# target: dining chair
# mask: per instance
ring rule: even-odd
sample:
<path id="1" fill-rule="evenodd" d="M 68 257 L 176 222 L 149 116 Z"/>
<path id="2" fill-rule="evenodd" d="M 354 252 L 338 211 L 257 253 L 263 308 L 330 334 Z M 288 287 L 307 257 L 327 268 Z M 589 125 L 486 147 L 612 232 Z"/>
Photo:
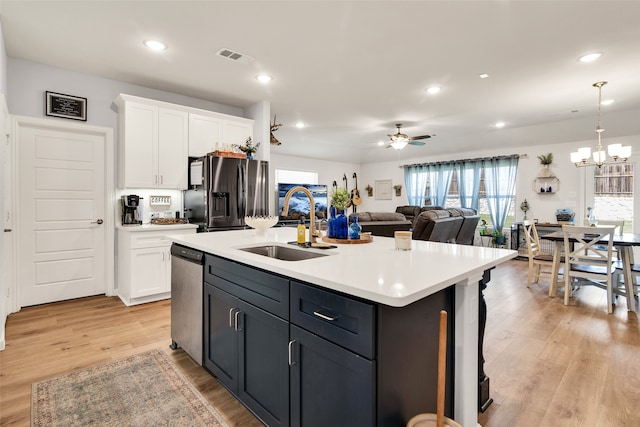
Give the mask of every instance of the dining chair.
<path id="1" fill-rule="evenodd" d="M 564 271 L 565 287 L 564 304 L 568 306 L 572 291 L 572 286 L 592 285 L 607 290 L 607 313 L 613 313 L 613 283 L 616 270 L 612 257 L 614 226 L 608 225 L 593 227 L 562 225 L 565 251 L 565 267 Z"/>
<path id="2" fill-rule="evenodd" d="M 553 254 L 542 252 L 535 223 L 529 220 L 523 220 L 525 242 L 527 249 L 529 267 L 528 272 L 528 278 L 527 287 L 530 287 L 532 283 L 538 283 L 540 276 L 550 277 L 550 283 L 549 296 L 555 295 L 558 277 L 553 277 Z"/>

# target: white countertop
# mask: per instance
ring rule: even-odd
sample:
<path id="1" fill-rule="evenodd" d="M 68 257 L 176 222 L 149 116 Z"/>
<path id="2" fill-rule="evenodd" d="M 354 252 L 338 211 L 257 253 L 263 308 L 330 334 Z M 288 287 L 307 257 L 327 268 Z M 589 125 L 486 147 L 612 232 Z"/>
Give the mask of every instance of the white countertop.
<path id="1" fill-rule="evenodd" d="M 186 223 L 188 224 L 168 224 L 164 225 L 152 224 L 132 225 L 124 226 L 120 224 L 116 225 L 116 228 L 119 230 L 133 232 L 156 231 L 169 231 L 172 233 L 179 233 L 179 230 L 190 229 L 196 229 L 198 225 Z"/>
<path id="2" fill-rule="evenodd" d="M 306 251 L 319 252 L 330 256 L 298 261 L 284 261 L 240 250 L 238 248 L 270 244 L 295 247 L 286 243 L 296 240 L 296 228 L 279 227 L 269 229 L 265 236 L 257 236 L 255 230 L 225 231 L 182 235 L 174 234 L 166 238 L 177 243 L 212 254 L 296 279 L 390 306 L 402 307 L 469 278 L 477 278 L 486 270 L 516 256 L 518 251 L 413 240 L 411 251 L 396 251 L 393 238 L 374 236 L 373 242 L 364 244 L 337 244 L 337 249 L 300 249 Z"/>

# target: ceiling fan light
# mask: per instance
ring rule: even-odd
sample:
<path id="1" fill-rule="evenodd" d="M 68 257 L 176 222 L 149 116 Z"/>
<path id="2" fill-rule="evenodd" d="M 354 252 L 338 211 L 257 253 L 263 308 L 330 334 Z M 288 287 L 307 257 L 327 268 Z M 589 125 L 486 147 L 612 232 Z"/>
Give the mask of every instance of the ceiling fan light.
<path id="1" fill-rule="evenodd" d="M 397 139 L 390 143 L 391 147 L 397 150 L 403 149 L 408 143 L 409 142 L 403 139 Z"/>

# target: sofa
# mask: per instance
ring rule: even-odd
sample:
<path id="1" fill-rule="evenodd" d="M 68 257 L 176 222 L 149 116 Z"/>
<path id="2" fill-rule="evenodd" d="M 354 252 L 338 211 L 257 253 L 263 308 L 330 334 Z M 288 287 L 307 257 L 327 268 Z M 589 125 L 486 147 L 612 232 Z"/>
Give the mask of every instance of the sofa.
<path id="1" fill-rule="evenodd" d="M 409 205 L 405 205 L 403 206 L 399 206 L 395 209 L 397 213 L 402 213 L 406 218 L 406 219 L 411 221 L 415 226 L 415 221 L 418 216 L 422 212 L 430 210 L 440 210 L 444 208 L 437 206 L 424 206 L 424 207 Z"/>
<path id="2" fill-rule="evenodd" d="M 417 240 L 425 240 L 452 243 L 469 245 L 473 245 L 476 228 L 480 218 L 478 214 L 473 209 L 463 208 L 449 208 L 445 209 L 434 209 L 421 212 L 415 220 L 412 235 L 412 239 Z"/>
<path id="3" fill-rule="evenodd" d="M 362 227 L 362 232 L 370 232 L 375 236 L 393 237 L 395 231 L 410 231 L 412 227 L 412 221 L 408 220 L 402 213 L 394 212 L 356 212 L 349 215 L 350 223 L 353 222 L 353 217 L 358 216 L 358 222 Z"/>

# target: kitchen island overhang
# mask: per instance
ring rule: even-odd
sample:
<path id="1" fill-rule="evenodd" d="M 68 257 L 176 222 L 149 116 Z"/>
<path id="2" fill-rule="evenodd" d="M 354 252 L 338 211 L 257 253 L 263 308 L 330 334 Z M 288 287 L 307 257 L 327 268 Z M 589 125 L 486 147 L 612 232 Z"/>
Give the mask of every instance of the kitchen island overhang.
<path id="1" fill-rule="evenodd" d="M 477 417 L 478 306 L 479 294 L 478 284 L 485 271 L 515 257 L 517 252 L 504 249 L 447 244 L 424 241 L 412 241 L 412 251 L 396 251 L 393 238 L 376 237 L 372 243 L 359 245 L 340 245 L 334 249 L 323 250 L 311 248 L 305 250 L 328 254 L 322 257 L 300 261 L 284 261 L 240 250 L 247 247 L 267 244 L 272 245 L 287 245 L 296 238 L 295 230 L 290 228 L 274 228 L 268 230 L 266 235 L 258 236 L 254 230 L 245 230 L 168 236 L 173 242 L 256 268 L 376 303 L 392 307 L 405 307 L 449 287 L 455 286 L 455 340 L 453 344 L 455 357 L 454 417 L 461 425 L 475 425 Z"/>

